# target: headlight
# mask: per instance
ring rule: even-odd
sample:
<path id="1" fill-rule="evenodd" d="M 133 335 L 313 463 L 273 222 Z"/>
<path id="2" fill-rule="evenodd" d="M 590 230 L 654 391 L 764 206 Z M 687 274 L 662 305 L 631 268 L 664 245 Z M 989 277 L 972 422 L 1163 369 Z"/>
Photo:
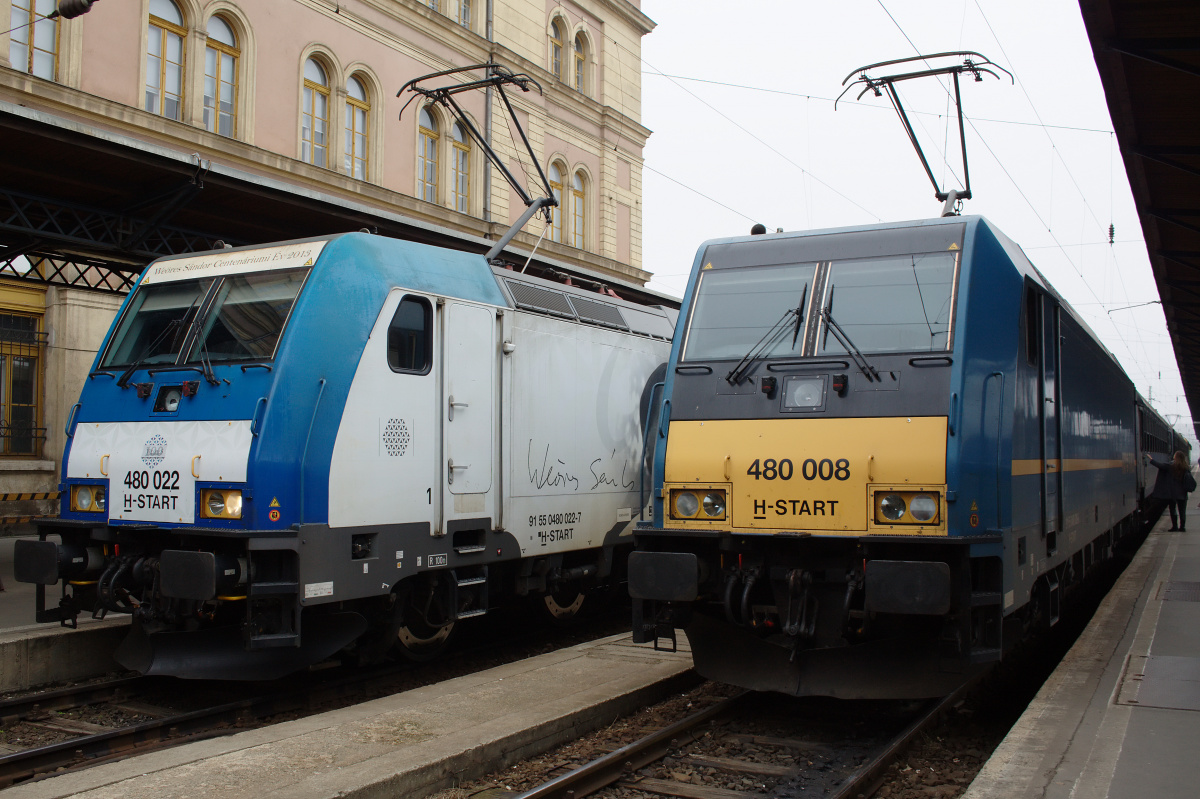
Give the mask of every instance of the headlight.
<path id="1" fill-rule="evenodd" d="M 912 491 L 884 488 L 874 494 L 874 523 L 886 525 L 939 526 L 943 523 L 941 517 L 940 493 L 935 491 Z"/>
<path id="2" fill-rule="evenodd" d="M 920 522 L 927 522 L 933 519 L 937 515 L 938 505 L 936 500 L 931 496 L 927 494 L 920 494 L 912 498 L 909 508 L 910 515 L 916 520 Z"/>
<path id="3" fill-rule="evenodd" d="M 881 515 L 886 519 L 893 521 L 898 521 L 905 515 L 906 505 L 903 498 L 897 494 L 888 494 L 881 499 L 879 508 Z"/>
<path id="4" fill-rule="evenodd" d="M 725 512 L 725 495 L 723 491 L 711 491 L 705 494 L 702 505 L 705 514 L 710 517 L 719 518 L 723 516 Z"/>
<path id="5" fill-rule="evenodd" d="M 90 485 L 75 485 L 70 488 L 70 509 L 78 512 L 104 512 L 106 507 L 104 486 Z"/>
<path id="6" fill-rule="evenodd" d="M 694 493 L 687 491 L 682 491 L 675 494 L 675 500 L 674 505 L 675 511 L 674 515 L 684 517 L 694 517 L 699 510 L 699 501 Z"/>
<path id="7" fill-rule="evenodd" d="M 242 494 L 240 490 L 217 489 L 207 489 L 202 491 L 201 504 L 201 514 L 203 518 L 220 519 L 240 519 L 242 515 Z"/>

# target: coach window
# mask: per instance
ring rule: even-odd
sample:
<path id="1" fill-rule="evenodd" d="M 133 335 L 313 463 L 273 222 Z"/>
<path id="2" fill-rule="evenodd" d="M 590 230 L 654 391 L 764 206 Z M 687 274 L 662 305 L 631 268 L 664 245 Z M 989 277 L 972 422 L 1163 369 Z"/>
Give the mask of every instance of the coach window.
<path id="1" fill-rule="evenodd" d="M 329 82 L 324 68 L 313 58 L 308 58 L 304 66 L 303 109 L 302 114 L 302 160 L 321 167 L 327 166 L 329 107 Z"/>
<path id="2" fill-rule="evenodd" d="M 55 0 L 12 0 L 10 19 L 10 64 L 14 69 L 48 80 L 54 80 L 56 76 L 58 41 L 58 18 L 48 18 L 56 9 Z"/>
<path id="3" fill-rule="evenodd" d="M 219 16 L 214 16 L 209 19 L 207 27 L 208 38 L 205 56 L 204 99 L 203 120 L 205 129 L 227 137 L 236 136 L 237 78 L 237 64 L 240 52 L 235 34 L 229 24 Z"/>
<path id="4" fill-rule="evenodd" d="M 187 34 L 183 17 L 177 6 L 170 0 L 150 0 L 146 61 L 145 110 L 175 120 L 181 120 L 183 94 L 184 38 Z"/>
<path id="5" fill-rule="evenodd" d="M 429 371 L 432 360 L 432 307 L 426 299 L 407 295 L 401 301 L 389 325 L 387 343 L 387 356 L 389 367 L 396 372 L 424 374 Z"/>

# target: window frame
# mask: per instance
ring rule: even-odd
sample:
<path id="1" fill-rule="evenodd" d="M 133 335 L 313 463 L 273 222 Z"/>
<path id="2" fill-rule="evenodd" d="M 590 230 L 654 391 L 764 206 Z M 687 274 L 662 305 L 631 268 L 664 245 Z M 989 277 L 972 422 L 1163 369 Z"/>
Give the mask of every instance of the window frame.
<path id="1" fill-rule="evenodd" d="M 210 16 L 210 21 L 215 18 L 219 20 L 229 28 L 236 44 L 232 47 L 209 36 L 206 43 L 204 83 L 207 90 L 207 80 L 211 77 L 215 80 L 214 104 L 212 108 L 214 123 L 213 127 L 209 127 L 204 118 L 210 107 L 205 103 L 202 114 L 202 127 L 211 132 L 230 138 L 238 138 L 238 106 L 240 98 L 240 83 L 239 76 L 242 51 L 238 43 L 237 27 L 227 18 L 218 13 Z M 220 133 L 220 121 L 222 114 L 220 107 L 220 89 L 225 82 L 232 87 L 231 111 L 228 115 L 231 121 L 229 134 Z M 222 81 L 222 55 L 228 55 L 232 60 L 232 81 Z M 208 70 L 207 55 L 209 50 L 216 52 L 216 76 L 210 76 Z M 205 101 L 208 99 L 206 91 L 201 91 Z"/>
<path id="2" fill-rule="evenodd" d="M 564 26 L 562 20 L 557 17 L 551 20 L 550 45 L 550 70 L 556 79 L 565 82 L 564 69 Z"/>
<path id="3" fill-rule="evenodd" d="M 586 95 L 586 68 L 587 46 L 586 38 L 582 32 L 578 32 L 573 41 L 573 52 L 574 56 L 573 63 L 573 80 L 575 90 Z"/>
<path id="4" fill-rule="evenodd" d="M 470 138 L 461 124 L 457 122 L 452 125 L 451 132 L 451 140 L 452 146 L 451 153 L 453 157 L 451 166 L 452 172 L 451 197 L 454 210 L 464 213 L 469 214 L 471 205 L 471 161 L 472 151 Z M 463 134 L 460 140 L 458 131 Z"/>
<path id="5" fill-rule="evenodd" d="M 9 54 L 10 66 L 23 73 L 46 80 L 57 81 L 59 69 L 61 34 L 58 17 L 51 19 L 45 17 L 37 18 L 39 13 L 36 9 L 43 0 L 14 0 L 10 6 L 10 27 Z M 53 58 L 52 74 L 48 77 L 35 72 L 35 55 L 39 52 L 49 52 Z M 53 50 L 48 51 L 37 47 L 37 32 L 39 27 L 49 24 L 53 30 Z M 22 45 L 25 52 L 25 66 L 18 66 L 12 59 L 14 45 Z M 22 24 L 13 20 L 13 15 L 20 10 L 28 16 L 29 22 Z M 19 31 L 28 37 L 23 43 L 13 36 Z M 56 10 L 57 4 L 52 0 L 44 0 L 49 5 L 50 11 Z M 29 7 L 18 6 L 17 2 L 27 2 Z"/>
<path id="6" fill-rule="evenodd" d="M 301 146 L 300 161 L 323 168 L 329 168 L 330 132 L 329 120 L 332 98 L 330 67 L 314 54 L 309 54 L 304 60 L 301 73 L 303 77 L 300 132 L 301 136 Z M 326 82 L 323 86 L 304 75 L 309 60 L 321 70 Z M 323 152 L 322 160 L 318 163 L 316 159 L 316 123 L 320 119 L 324 124 L 324 143 L 319 147 Z M 324 117 L 318 117 L 316 113 L 317 98 L 324 98 Z M 310 123 L 308 128 L 309 136 L 305 136 L 305 121 Z"/>
<path id="7" fill-rule="evenodd" d="M 371 94 L 368 83 L 359 72 L 348 77 L 346 82 L 347 88 L 345 110 L 346 121 L 343 127 L 344 147 L 343 168 L 350 177 L 365 181 L 370 180 L 371 114 Z M 350 81 L 355 81 L 361 88 L 365 99 L 361 100 L 351 96 L 349 89 Z M 358 162 L 362 164 L 362 176 L 355 175 L 355 166 Z M 357 139 L 358 135 L 362 136 L 361 153 Z M 361 113 L 362 127 L 358 130 L 359 113 Z"/>
<path id="8" fill-rule="evenodd" d="M 183 11 L 174 0 L 168 0 L 175 7 L 184 23 L 182 27 L 159 17 L 149 12 L 147 16 L 147 41 L 144 55 L 146 70 L 146 80 L 144 81 L 142 110 L 176 121 L 183 122 L 187 93 L 187 18 Z M 178 94 L 176 96 L 178 107 L 178 117 L 171 117 L 164 113 L 167 94 L 165 85 L 166 81 L 167 63 L 174 63 L 167 60 L 168 35 L 175 35 L 179 40 L 180 53 Z M 150 71 L 149 58 L 155 57 L 159 61 L 156 110 L 147 109 Z M 150 53 L 150 44 L 156 29 L 158 33 L 160 52 L 156 57 Z"/>
<path id="9" fill-rule="evenodd" d="M 563 199 L 564 183 L 563 174 L 565 165 L 557 160 L 552 160 L 547 171 L 547 179 L 553 197 L 558 203 L 551 215 L 551 227 L 549 239 L 557 243 L 564 243 L 565 233 L 565 227 L 563 221 L 565 211 Z M 555 172 L 559 173 L 557 182 L 553 176 Z"/>
<path id="10" fill-rule="evenodd" d="M 404 294 L 398 303 L 389 322 L 385 342 L 385 360 L 390 370 L 395 374 L 426 375 L 431 374 L 433 362 L 433 337 L 434 333 L 432 304 L 428 298 L 418 294 Z M 405 303 L 412 301 L 421 307 L 423 315 L 423 331 L 424 335 L 423 352 L 423 365 L 421 369 L 399 367 L 392 364 L 392 332 L 396 325 L 397 319 Z M 412 328 L 401 328 L 407 330 Z"/>
<path id="11" fill-rule="evenodd" d="M 418 199 L 437 204 L 440 196 L 440 130 L 442 121 L 431 106 L 426 105 L 418 112 L 417 193 Z M 422 113 L 427 115 L 436 129 L 429 128 L 420 122 Z M 426 179 L 427 175 L 432 175 L 431 180 Z"/>
<path id="12" fill-rule="evenodd" d="M 42 425 L 44 409 L 43 401 L 45 350 L 47 335 L 42 329 L 45 317 L 40 314 L 0 308 L 0 317 L 29 319 L 33 322 L 29 331 L 10 328 L 12 335 L 0 335 L 0 429 L 11 430 L 13 411 L 16 405 L 13 399 L 12 385 L 16 371 L 11 365 L 17 358 L 32 361 L 31 403 L 21 403 L 21 407 L 32 409 L 32 418 L 28 430 L 29 451 L 13 451 L 12 439 L 7 435 L 0 435 L 0 458 L 23 458 L 36 459 L 42 457 L 47 431 Z"/>
<path id="13" fill-rule="evenodd" d="M 585 249 L 587 228 L 586 219 L 586 200 L 587 180 L 583 170 L 577 169 L 573 174 L 570 194 L 571 200 L 571 224 L 570 237 L 572 246 L 581 250 Z"/>

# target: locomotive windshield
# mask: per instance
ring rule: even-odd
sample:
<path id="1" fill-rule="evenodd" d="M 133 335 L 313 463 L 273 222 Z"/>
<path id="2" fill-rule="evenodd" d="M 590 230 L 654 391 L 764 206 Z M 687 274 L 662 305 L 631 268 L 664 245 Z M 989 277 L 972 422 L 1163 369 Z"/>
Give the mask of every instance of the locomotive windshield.
<path id="1" fill-rule="evenodd" d="M 711 271 L 702 274 L 685 346 L 685 360 L 715 360 L 740 359 L 760 341 L 789 310 L 804 311 L 801 307 L 806 297 L 811 298 L 813 280 L 817 265 L 812 263 Z M 804 342 L 803 329 L 777 337 L 767 344 L 761 357 L 800 356 Z"/>
<path id="2" fill-rule="evenodd" d="M 304 267 L 290 269 L 163 282 L 140 286 L 131 300 L 101 363 L 101 368 L 141 365 L 212 362 L 271 358 L 295 300 L 310 269 Z"/>
<path id="3" fill-rule="evenodd" d="M 855 348 L 864 353 L 913 352 L 946 352 L 950 347 L 958 256 L 954 251 L 826 261 L 814 263 L 715 268 L 702 272 L 692 308 L 682 360 L 737 360 L 755 351 L 754 359 L 847 354 L 846 346 L 830 331 L 823 317 L 824 310 Z"/>
<path id="4" fill-rule="evenodd" d="M 140 287 L 134 295 L 101 365 L 102 368 L 125 366 L 138 362 L 145 364 L 175 363 L 193 320 L 215 279 L 205 278 L 178 281 Z"/>
<path id="5" fill-rule="evenodd" d="M 864 352 L 947 351 L 949 344 L 956 256 L 952 253 L 934 253 L 838 262 L 831 263 L 822 304 L 854 344 Z M 845 354 L 847 350 L 837 339 L 821 330 L 817 342 L 817 355 Z"/>
<path id="6" fill-rule="evenodd" d="M 231 276 L 223 280 L 212 309 L 205 315 L 197 341 L 188 359 L 193 362 L 205 357 L 211 362 L 230 360 L 272 358 L 286 320 L 308 272 L 307 267 L 288 270 Z"/>

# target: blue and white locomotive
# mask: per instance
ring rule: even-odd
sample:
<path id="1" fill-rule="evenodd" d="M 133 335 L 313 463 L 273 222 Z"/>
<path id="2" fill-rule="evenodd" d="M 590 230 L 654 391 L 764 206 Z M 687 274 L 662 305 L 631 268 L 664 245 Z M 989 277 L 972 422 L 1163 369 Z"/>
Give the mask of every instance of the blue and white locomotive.
<path id="1" fill-rule="evenodd" d="M 639 526 L 629 568 L 636 640 L 652 641 L 685 629 L 698 671 L 710 678 L 761 690 L 852 698 L 937 696 L 984 662 L 993 661 L 1032 625 L 1057 621 L 1061 599 L 1138 526 L 1146 482 L 1143 451 L 1163 456 L 1187 446 L 1139 396 L 1117 362 L 1013 242 L 982 217 L 950 217 L 924 221 L 716 240 L 702 244 L 693 265 L 655 423 L 653 525 Z"/>
<path id="2" fill-rule="evenodd" d="M 150 264 L 114 321 L 71 417 L 63 468 L 61 518 L 40 521 L 41 540 L 17 543 L 17 579 L 37 584 L 38 620 L 72 623 L 80 612 L 133 614 L 132 632 L 116 653 L 120 663 L 144 673 L 213 678 L 269 678 L 305 667 L 347 647 L 368 658 L 395 644 L 418 659 L 439 650 L 456 623 L 517 594 L 537 598 L 556 616 L 573 614 L 588 587 L 620 575 L 642 499 L 642 399 L 648 378 L 667 356 L 675 312 L 490 265 L 485 256 L 358 233 L 168 258 Z M 57 607 L 46 601 L 46 586 L 63 585 Z"/>

